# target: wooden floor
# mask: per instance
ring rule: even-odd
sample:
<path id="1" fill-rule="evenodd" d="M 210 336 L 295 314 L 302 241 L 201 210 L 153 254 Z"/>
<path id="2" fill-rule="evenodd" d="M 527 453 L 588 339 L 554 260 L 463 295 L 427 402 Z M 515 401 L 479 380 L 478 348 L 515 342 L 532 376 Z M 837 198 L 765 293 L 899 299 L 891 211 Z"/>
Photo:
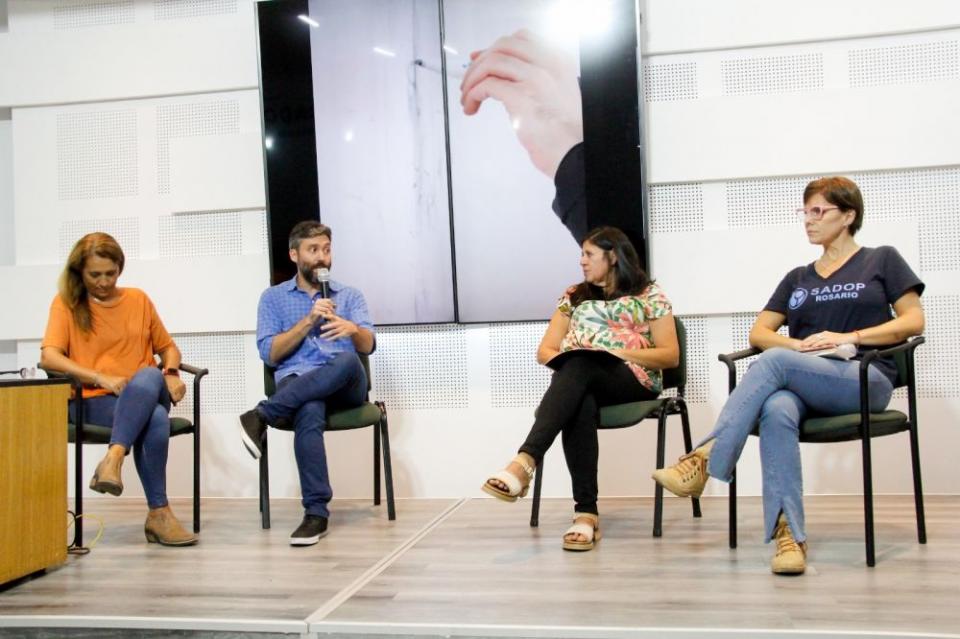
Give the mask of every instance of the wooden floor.
<path id="1" fill-rule="evenodd" d="M 173 630 L 242 633 L 256 632 L 316 636 L 403 634 L 409 636 L 695 636 L 700 631 L 771 636 L 787 631 L 804 636 L 847 632 L 857 636 L 916 636 L 925 632 L 960 638 L 960 497 L 927 497 L 928 545 L 917 545 L 912 498 L 884 496 L 877 498 L 877 568 L 865 568 L 860 497 L 814 497 L 806 499 L 810 555 L 807 575 L 781 578 L 769 573 L 770 546 L 762 544 L 759 499 L 740 499 L 740 548 L 727 547 L 726 499 L 704 499 L 704 518 L 693 520 L 687 501 L 667 499 L 662 539 L 651 538 L 652 503 L 649 498 L 601 500 L 603 539 L 592 553 L 568 553 L 559 548 L 571 506 L 568 500 L 544 500 L 539 529 L 528 527 L 529 499 L 510 505 L 487 499 L 398 501 L 398 520 L 389 523 L 384 508 L 359 501 L 334 501 L 330 535 L 314 547 L 290 548 L 286 539 L 301 517 L 295 500 L 274 500 L 272 530 L 260 531 L 255 500 L 209 500 L 204 503 L 204 527 L 199 546 L 168 549 L 143 541 L 144 506 L 137 500 L 101 499 L 88 501 L 88 511 L 105 519 L 105 536 L 88 556 L 71 557 L 64 567 L 0 591 L 0 636 L 79 636 L 66 628 L 165 628 Z M 175 502 L 175 511 L 187 515 L 190 502 Z M 60 633 L 40 634 L 40 628 L 61 628 Z M 96 530 L 87 522 L 88 542 Z"/>

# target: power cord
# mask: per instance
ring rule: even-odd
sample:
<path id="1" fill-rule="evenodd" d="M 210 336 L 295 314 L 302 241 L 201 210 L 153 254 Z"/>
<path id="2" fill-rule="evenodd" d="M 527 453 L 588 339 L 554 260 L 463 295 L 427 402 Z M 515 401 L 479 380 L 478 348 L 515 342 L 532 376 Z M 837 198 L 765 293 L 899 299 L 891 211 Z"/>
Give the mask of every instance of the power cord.
<path id="1" fill-rule="evenodd" d="M 87 514 L 78 516 L 72 511 L 68 510 L 69 519 L 67 528 L 68 532 L 71 526 L 75 527 L 74 537 L 72 542 L 68 546 L 67 550 L 68 554 L 81 555 L 86 555 L 92 550 L 102 537 L 105 529 L 105 525 L 102 519 L 95 515 Z M 92 519 L 99 524 L 98 530 L 92 542 L 87 546 L 80 546 L 77 542 L 77 533 L 81 524 L 78 520 L 83 518 Z"/>

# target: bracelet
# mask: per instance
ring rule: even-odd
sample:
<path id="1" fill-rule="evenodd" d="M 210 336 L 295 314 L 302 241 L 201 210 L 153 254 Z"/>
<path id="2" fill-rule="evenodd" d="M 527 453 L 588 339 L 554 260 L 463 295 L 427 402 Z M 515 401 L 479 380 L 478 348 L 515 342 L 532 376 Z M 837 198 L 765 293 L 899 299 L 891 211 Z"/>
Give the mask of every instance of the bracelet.
<path id="1" fill-rule="evenodd" d="M 95 387 L 100 388 L 101 386 L 99 379 L 99 373 L 95 371 L 93 383 Z"/>
<path id="2" fill-rule="evenodd" d="M 859 345 L 862 343 L 862 337 L 859 330 L 854 330 L 853 333 L 855 334 L 856 338 L 856 344 Z"/>

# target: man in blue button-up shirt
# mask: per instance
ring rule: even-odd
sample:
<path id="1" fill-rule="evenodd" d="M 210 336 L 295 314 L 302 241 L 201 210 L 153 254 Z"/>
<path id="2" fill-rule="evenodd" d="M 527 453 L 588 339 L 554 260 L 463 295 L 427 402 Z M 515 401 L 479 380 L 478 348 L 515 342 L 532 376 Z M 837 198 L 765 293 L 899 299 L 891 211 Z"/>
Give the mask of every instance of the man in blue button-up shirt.
<path id="1" fill-rule="evenodd" d="M 290 280 L 269 288 L 261 296 L 258 308 L 257 343 L 261 359 L 276 370 L 277 392 L 240 417 L 243 443 L 255 459 L 262 455 L 262 440 L 267 424 L 289 428 L 291 422 L 295 433 L 294 445 L 305 512 L 303 521 L 290 537 L 291 545 L 312 545 L 326 534 L 332 490 L 329 481 L 323 437 L 328 403 L 342 409 L 357 406 L 365 402 L 367 391 L 366 375 L 357 353 L 371 354 L 375 346 L 374 332 L 364 297 L 360 291 L 333 281 L 329 282 L 329 296 L 325 295 L 318 271 L 331 267 L 331 229 L 316 221 L 303 221 L 293 227 L 289 239 L 289 257 L 297 266 L 297 275 Z"/>

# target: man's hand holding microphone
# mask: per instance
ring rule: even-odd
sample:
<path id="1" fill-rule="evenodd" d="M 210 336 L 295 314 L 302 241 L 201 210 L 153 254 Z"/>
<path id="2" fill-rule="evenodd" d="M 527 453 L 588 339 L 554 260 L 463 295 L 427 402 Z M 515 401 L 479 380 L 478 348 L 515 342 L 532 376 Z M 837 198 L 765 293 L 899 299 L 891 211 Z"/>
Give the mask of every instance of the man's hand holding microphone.
<path id="1" fill-rule="evenodd" d="M 352 337 L 359 332 L 358 326 L 352 322 L 339 317 L 335 313 L 336 305 L 330 297 L 329 281 L 330 277 L 329 270 L 325 268 L 316 269 L 316 274 L 320 287 L 321 297 L 314 302 L 309 314 L 309 318 L 314 325 L 322 321 L 323 323 L 320 327 L 320 337 L 329 340 L 333 340 L 345 337 Z"/>

